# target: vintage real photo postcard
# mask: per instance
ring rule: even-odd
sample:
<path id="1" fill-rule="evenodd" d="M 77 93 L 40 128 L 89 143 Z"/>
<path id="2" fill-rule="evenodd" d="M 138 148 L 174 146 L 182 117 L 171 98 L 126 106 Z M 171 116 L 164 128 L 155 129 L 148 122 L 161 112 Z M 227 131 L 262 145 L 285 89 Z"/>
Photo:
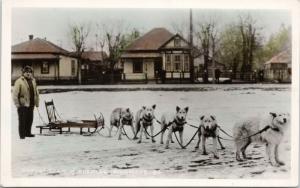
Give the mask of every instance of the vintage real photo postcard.
<path id="1" fill-rule="evenodd" d="M 299 110 L 299 7 L 299 1 L 216 1 L 177 1 L 169 0 L 141 1 L 134 0 L 118 1 L 95 0 L 87 1 L 62 1 L 8 0 L 2 2 L 1 114 L 1 185 L 9 187 L 30 186 L 46 187 L 81 186 L 219 186 L 281 186 L 298 186 Z"/>

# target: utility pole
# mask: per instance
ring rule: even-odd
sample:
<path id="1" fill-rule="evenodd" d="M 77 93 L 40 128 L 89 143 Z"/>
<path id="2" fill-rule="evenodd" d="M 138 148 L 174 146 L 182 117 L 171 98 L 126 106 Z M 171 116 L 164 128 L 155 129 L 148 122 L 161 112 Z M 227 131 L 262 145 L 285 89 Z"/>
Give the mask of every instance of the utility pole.
<path id="1" fill-rule="evenodd" d="M 190 82 L 193 83 L 194 83 L 194 61 L 193 46 L 193 28 L 192 13 L 192 9 L 190 9 L 190 28 L 189 39 L 190 51 L 189 55 L 190 65 Z"/>

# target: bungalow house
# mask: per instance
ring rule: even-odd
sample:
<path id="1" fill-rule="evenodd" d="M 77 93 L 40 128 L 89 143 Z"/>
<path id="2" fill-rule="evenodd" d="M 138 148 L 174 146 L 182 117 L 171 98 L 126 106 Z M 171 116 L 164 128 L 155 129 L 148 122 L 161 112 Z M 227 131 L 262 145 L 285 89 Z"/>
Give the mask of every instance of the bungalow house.
<path id="1" fill-rule="evenodd" d="M 12 46 L 11 58 L 12 64 L 11 74 L 11 78 L 13 82 L 22 74 L 22 68 L 27 65 L 32 66 L 34 71 L 34 76 L 39 83 L 43 82 L 52 83 L 69 82 L 73 82 L 77 81 L 77 62 L 76 58 L 72 57 L 69 52 L 54 44 L 44 39 L 37 38 L 33 38 L 33 35 L 29 35 L 29 40 Z"/>
<path id="2" fill-rule="evenodd" d="M 144 35 L 132 42 L 123 52 L 121 56 L 121 62 L 123 69 L 123 80 L 138 80 L 149 79 L 149 80 L 157 78 L 163 70 L 166 79 L 189 79 L 190 75 L 190 63 L 189 59 L 190 55 L 190 50 L 188 42 L 184 38 L 178 34 L 174 34 L 170 32 L 164 28 L 155 28 L 150 31 Z"/>
<path id="3" fill-rule="evenodd" d="M 98 51 L 90 50 L 91 51 L 86 51 L 82 53 L 82 68 L 81 66 L 82 72 L 82 77 L 83 81 L 95 81 L 99 80 L 99 81 L 103 79 L 103 76 L 108 69 L 108 65 L 105 62 L 105 58 L 106 60 L 107 56 L 106 52 L 102 51 Z"/>
<path id="4" fill-rule="evenodd" d="M 265 79 L 270 81 L 287 82 L 291 82 L 291 50 L 290 48 L 288 49 L 283 51 L 279 53 L 273 57 L 268 61 L 264 64 L 264 75 Z"/>

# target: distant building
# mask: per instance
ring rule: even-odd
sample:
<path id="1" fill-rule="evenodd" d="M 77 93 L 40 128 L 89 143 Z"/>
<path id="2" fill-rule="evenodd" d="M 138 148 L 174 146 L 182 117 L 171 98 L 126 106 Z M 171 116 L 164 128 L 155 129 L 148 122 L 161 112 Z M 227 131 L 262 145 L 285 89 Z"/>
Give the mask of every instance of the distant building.
<path id="1" fill-rule="evenodd" d="M 222 73 L 223 72 L 227 69 L 226 68 L 225 64 L 219 63 L 219 62 L 215 60 L 215 66 L 214 68 L 213 65 L 211 57 L 209 57 L 208 66 L 208 71 L 209 75 L 212 75 L 212 70 L 215 68 L 215 69 L 219 69 Z M 197 73 L 203 73 L 204 67 L 204 59 L 202 55 L 199 56 L 194 59 L 194 64 L 196 74 Z"/>
<path id="2" fill-rule="evenodd" d="M 33 38 L 33 35 L 29 35 L 29 40 L 12 46 L 11 59 L 12 67 L 11 72 L 12 70 L 11 77 L 12 81 L 16 80 L 22 73 L 22 68 L 27 65 L 32 66 L 34 71 L 34 76 L 38 82 L 55 83 L 65 83 L 69 82 L 71 83 L 77 81 L 77 59 L 71 56 L 68 51 L 44 39 L 37 38 Z"/>
<path id="3" fill-rule="evenodd" d="M 97 81 L 97 80 L 101 82 L 103 78 L 103 76 L 107 71 L 109 68 L 107 62 L 104 61 L 107 59 L 107 55 L 106 52 L 102 51 L 98 51 L 90 50 L 91 51 L 87 51 L 83 52 L 82 56 L 82 60 L 83 60 L 81 68 L 82 70 L 82 77 L 83 81 L 92 81 L 90 82 Z"/>
<path id="4" fill-rule="evenodd" d="M 279 53 L 273 57 L 264 64 L 264 77 L 265 79 L 270 81 L 287 82 L 291 82 L 291 50 L 290 48 L 286 50 Z"/>
<path id="5" fill-rule="evenodd" d="M 164 28 L 155 28 L 150 31 L 137 39 L 125 49 L 121 56 L 121 62 L 123 66 L 123 80 L 132 80 L 155 79 L 163 75 L 167 79 L 189 79 L 190 75 L 190 63 L 189 58 L 190 54 L 190 50 L 188 42 L 181 36 L 178 34 L 174 34 L 170 32 Z"/>

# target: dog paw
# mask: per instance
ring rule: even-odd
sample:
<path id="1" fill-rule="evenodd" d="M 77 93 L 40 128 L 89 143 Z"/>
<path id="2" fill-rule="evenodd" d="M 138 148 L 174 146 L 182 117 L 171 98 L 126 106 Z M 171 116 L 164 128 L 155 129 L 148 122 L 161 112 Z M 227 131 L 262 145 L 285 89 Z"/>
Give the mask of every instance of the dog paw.
<path id="1" fill-rule="evenodd" d="M 137 140 L 139 138 L 135 137 L 134 136 L 133 140 Z"/>
<path id="2" fill-rule="evenodd" d="M 140 140 L 136 143 L 140 144 L 141 142 L 141 140 Z"/>
<path id="3" fill-rule="evenodd" d="M 152 143 L 155 143 L 156 142 L 153 138 L 152 141 Z"/>
<path id="4" fill-rule="evenodd" d="M 277 163 L 282 166 L 286 164 L 285 163 L 281 161 L 278 161 Z"/>
<path id="5" fill-rule="evenodd" d="M 182 149 L 186 149 L 186 147 L 182 147 Z"/>
<path id="6" fill-rule="evenodd" d="M 172 141 L 171 139 L 171 143 L 174 143 L 173 139 Z"/>
<path id="7" fill-rule="evenodd" d="M 227 149 L 225 147 L 221 147 L 221 150 Z"/>
<path id="8" fill-rule="evenodd" d="M 198 145 L 197 147 L 196 145 L 195 150 L 199 149 Z"/>
<path id="9" fill-rule="evenodd" d="M 208 155 L 208 153 L 206 152 L 202 152 L 202 155 Z"/>

